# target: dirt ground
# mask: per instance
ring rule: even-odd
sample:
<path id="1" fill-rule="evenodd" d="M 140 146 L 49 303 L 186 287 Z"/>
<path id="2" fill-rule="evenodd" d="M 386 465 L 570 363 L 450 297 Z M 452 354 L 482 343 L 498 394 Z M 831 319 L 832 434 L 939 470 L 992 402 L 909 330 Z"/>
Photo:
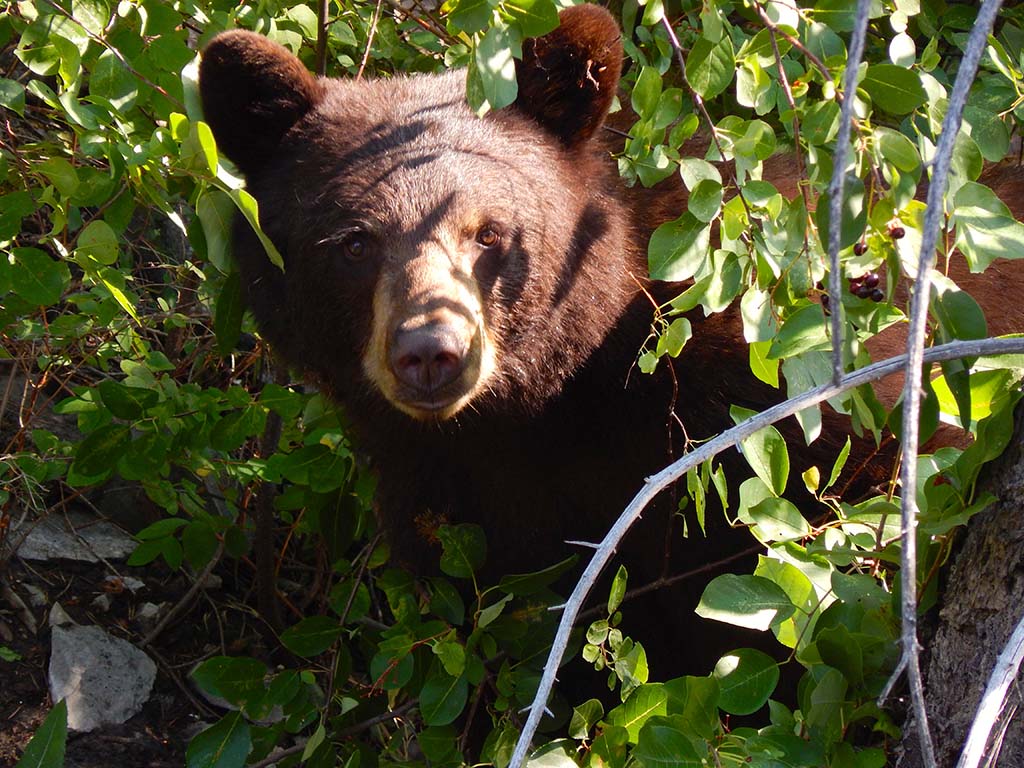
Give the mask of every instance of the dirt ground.
<path id="1" fill-rule="evenodd" d="M 136 616 L 143 603 L 176 605 L 189 587 L 188 578 L 159 564 L 129 569 L 119 562 L 108 565 L 66 561 L 24 562 L 14 558 L 0 565 L 0 578 L 22 599 L 38 626 L 32 633 L 26 615 L 0 593 L 0 644 L 19 656 L 14 661 L 0 658 L 0 767 L 14 766 L 52 705 L 47 684 L 50 628 L 47 619 L 51 605 L 57 601 L 78 624 L 94 624 L 138 646 L 153 626 Z M 233 608 L 222 599 L 224 593 L 212 590 L 200 592 L 179 618 L 171 623 L 146 650 L 158 667 L 154 690 L 142 711 L 125 724 L 88 733 L 69 732 L 65 765 L 69 768 L 156 768 L 184 765 L 186 743 L 205 724 L 215 722 L 222 714 L 203 700 L 189 680 L 188 673 L 199 662 L 212 655 L 253 653 L 260 640 L 246 610 Z M 106 580 L 114 568 L 119 576 L 141 579 L 146 585 L 134 593 Z M 93 600 L 106 593 L 111 606 L 105 611 L 95 606 Z M 44 605 L 32 605 L 31 598 L 40 594 L 31 588 L 40 589 L 47 599 Z"/>

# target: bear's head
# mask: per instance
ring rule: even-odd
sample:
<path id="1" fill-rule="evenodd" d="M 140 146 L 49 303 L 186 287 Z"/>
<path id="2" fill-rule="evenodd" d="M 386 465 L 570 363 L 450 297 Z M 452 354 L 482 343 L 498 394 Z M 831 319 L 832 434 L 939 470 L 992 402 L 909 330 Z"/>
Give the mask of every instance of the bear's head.
<path id="1" fill-rule="evenodd" d="M 221 151 L 237 165 L 258 202 L 262 226 L 284 257 L 284 271 L 272 265 L 248 225 L 236 225 L 234 247 L 249 303 L 265 335 L 288 361 L 308 369 L 340 400 L 392 407 L 418 420 L 440 421 L 459 413 L 532 411 L 554 396 L 603 342 L 638 288 L 627 273 L 643 271 L 628 214 L 618 202 L 618 180 L 601 127 L 617 90 L 622 54 L 619 27 L 607 11 L 592 5 L 564 10 L 558 30 L 524 44 L 522 61 L 517 61 L 518 101 L 480 119 L 465 104 L 464 72 L 373 80 L 315 79 L 289 51 L 254 33 L 233 31 L 219 35 L 205 49 L 199 74 L 203 108 Z"/>

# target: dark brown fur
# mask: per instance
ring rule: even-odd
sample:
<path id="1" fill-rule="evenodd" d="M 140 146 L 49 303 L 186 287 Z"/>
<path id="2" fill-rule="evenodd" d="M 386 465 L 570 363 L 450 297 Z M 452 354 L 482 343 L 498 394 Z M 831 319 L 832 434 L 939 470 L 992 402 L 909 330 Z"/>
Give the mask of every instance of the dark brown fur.
<path id="1" fill-rule="evenodd" d="M 379 476 L 377 506 L 397 559 L 422 572 L 436 569 L 438 550 L 422 534 L 438 520 L 480 523 L 489 537 L 488 575 L 541 568 L 575 551 L 565 539 L 598 540 L 648 476 L 680 452 L 681 434 L 670 415 L 671 404 L 691 439 L 707 438 L 730 426 L 730 404 L 761 410 L 782 395 L 751 376 L 738 311 L 692 317 L 694 337 L 675 364 L 676 382 L 664 367 L 656 377 L 639 374 L 633 362 L 649 330 L 653 304 L 673 296 L 678 287 L 646 282 L 646 243 L 653 228 L 686 205 L 681 186 L 624 191 L 600 129 L 617 84 L 622 54 L 616 22 L 594 5 L 563 11 L 561 29 L 526 46 L 518 72 L 520 97 L 515 105 L 478 121 L 465 104 L 462 73 L 373 82 L 315 81 L 284 51 L 251 35 L 234 33 L 216 38 L 205 54 L 200 76 L 204 107 L 222 151 L 239 165 L 260 205 L 263 226 L 285 258 L 284 274 L 271 264 L 247 224 L 237 225 L 235 247 L 249 301 L 265 335 L 289 362 L 306 369 L 344 406 Z M 397 409 L 366 376 L 366 350 L 373 332 L 375 290 L 443 239 L 470 268 L 455 274 L 478 288 L 498 354 L 495 372 L 464 407 L 447 420 L 415 419 Z M 690 539 L 678 535 L 679 520 L 668 505 L 652 512 L 626 545 L 633 587 L 662 575 L 666 526 L 674 526 L 672 569 L 687 570 L 734 553 L 751 543 L 711 515 L 707 540 L 690 519 Z M 641 633 L 643 642 L 686 643 L 686 652 L 665 655 L 703 673 L 725 648 L 707 638 L 707 625 L 694 633 L 692 609 L 709 575 L 673 589 L 657 615 L 660 631 Z M 795 422 L 780 425 L 791 447 L 793 478 L 813 463 L 827 471 L 846 438 L 848 421 L 827 412 L 822 437 L 808 448 Z M 870 440 L 857 440 L 844 483 L 860 491 L 888 478 L 890 470 Z M 504 226 L 501 250 L 479 253 L 456 234 L 484 218 Z M 371 231 L 372 256 L 353 263 L 340 256 L 341 234 L 357 226 Z M 749 471 L 736 451 L 720 457 L 734 488 Z M 1021 316 L 1003 303 L 1004 330 Z"/>

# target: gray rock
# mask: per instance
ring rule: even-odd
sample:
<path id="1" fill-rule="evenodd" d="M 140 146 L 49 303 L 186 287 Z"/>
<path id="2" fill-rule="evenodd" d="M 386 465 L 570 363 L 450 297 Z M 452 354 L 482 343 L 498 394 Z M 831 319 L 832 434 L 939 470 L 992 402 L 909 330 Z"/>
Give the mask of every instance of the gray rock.
<path id="1" fill-rule="evenodd" d="M 8 541 L 19 542 L 23 531 L 27 532 L 16 553 L 23 559 L 41 561 L 64 559 L 98 563 L 101 559 L 122 560 L 127 558 L 136 547 L 137 541 L 112 524 L 83 513 L 73 512 L 65 516 L 51 515 L 40 521 L 27 523 L 12 530 Z"/>
<path id="2" fill-rule="evenodd" d="M 148 656 L 125 640 L 112 636 L 96 626 L 53 626 L 49 677 L 51 697 L 55 701 L 65 698 L 68 708 L 68 727 L 76 731 L 90 731 L 105 725 L 123 723 L 139 712 L 149 697 L 156 674 L 156 666 Z"/>

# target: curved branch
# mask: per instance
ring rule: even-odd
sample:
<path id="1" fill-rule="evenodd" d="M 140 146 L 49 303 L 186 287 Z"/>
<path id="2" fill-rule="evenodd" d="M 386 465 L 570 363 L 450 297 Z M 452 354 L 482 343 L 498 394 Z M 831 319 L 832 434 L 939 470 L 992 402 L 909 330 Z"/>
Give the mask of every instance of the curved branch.
<path id="1" fill-rule="evenodd" d="M 642 488 L 613 525 L 597 549 L 567 602 L 526 723 L 520 736 L 510 763 L 511 768 L 523 768 L 528 750 L 542 717 L 555 680 L 557 670 L 567 648 L 570 633 L 586 598 L 626 532 L 656 495 L 695 467 L 745 439 L 761 429 L 805 409 L 857 387 L 898 372 L 906 366 L 908 356 L 904 354 L 860 369 L 844 376 L 839 384 L 822 385 L 760 413 L 737 426 L 719 435 L 646 480 Z M 925 350 L 924 361 L 931 362 L 984 355 L 1024 353 L 1024 336 L 973 341 L 958 341 Z"/>
<path id="2" fill-rule="evenodd" d="M 931 183 L 928 191 L 917 277 L 912 298 L 910 328 L 907 341 L 907 361 L 903 394 L 904 409 L 902 438 L 904 457 L 901 468 L 901 482 L 904 489 L 916 488 L 921 388 L 920 373 L 923 362 L 930 291 L 931 271 L 935 262 L 935 252 L 940 226 L 940 217 L 944 215 L 944 195 L 956 137 L 959 132 L 965 103 L 1002 0 L 985 0 L 975 21 L 949 101 L 936 150 Z M 925 766 L 935 766 L 934 749 L 929 730 L 919 663 L 917 634 L 916 531 L 918 509 L 915 493 L 909 492 L 901 496 L 901 597 L 902 655 L 896 671 L 887 684 L 882 699 L 890 691 L 897 676 L 905 669 L 908 674 L 912 703 Z"/>

